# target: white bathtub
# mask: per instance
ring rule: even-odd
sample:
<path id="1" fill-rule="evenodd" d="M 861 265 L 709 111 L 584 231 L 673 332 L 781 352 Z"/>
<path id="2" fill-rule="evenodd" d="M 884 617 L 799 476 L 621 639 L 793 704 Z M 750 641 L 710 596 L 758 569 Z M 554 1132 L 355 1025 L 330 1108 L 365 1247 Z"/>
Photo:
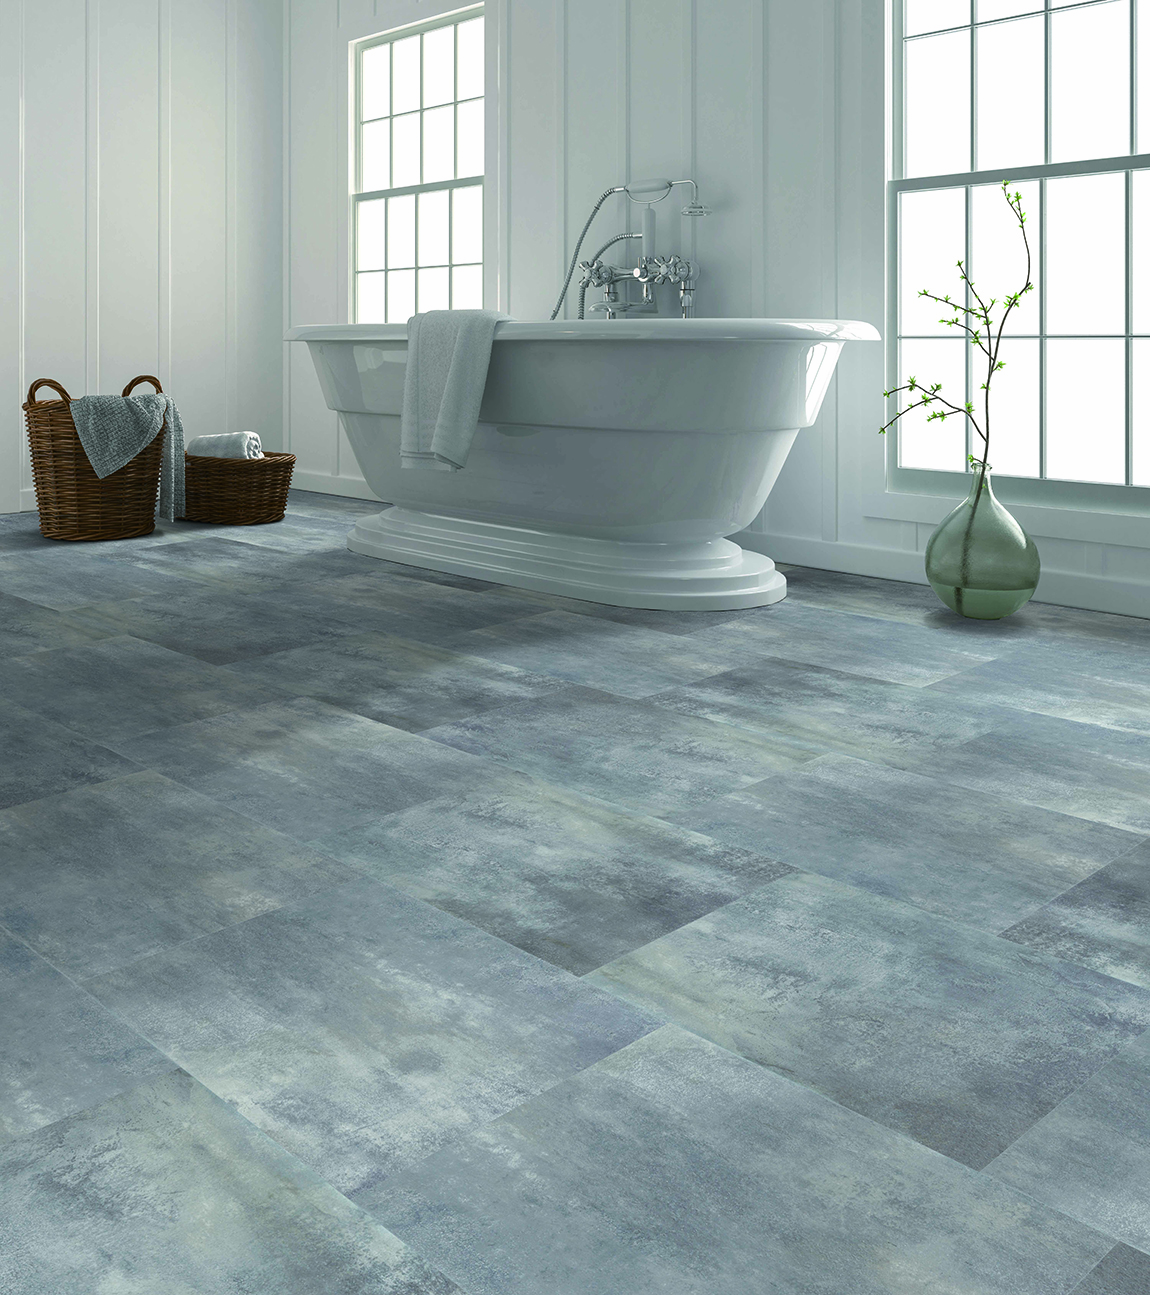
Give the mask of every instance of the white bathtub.
<path id="1" fill-rule="evenodd" d="M 743 550 L 725 537 L 741 530 L 760 512 L 799 430 L 814 423 L 844 342 L 879 338 L 869 324 L 846 321 L 719 319 L 624 319 L 611 321 L 507 322 L 497 329 L 479 425 L 465 469 L 452 473 L 400 468 L 399 443 L 406 346 L 406 325 L 323 325 L 292 328 L 285 337 L 307 342 L 329 408 L 339 413 L 365 479 L 374 492 L 393 506 L 355 525 L 348 548 L 372 556 L 612 605 L 668 609 L 728 609 L 768 604 L 785 596 L 786 581 L 767 556 Z"/>

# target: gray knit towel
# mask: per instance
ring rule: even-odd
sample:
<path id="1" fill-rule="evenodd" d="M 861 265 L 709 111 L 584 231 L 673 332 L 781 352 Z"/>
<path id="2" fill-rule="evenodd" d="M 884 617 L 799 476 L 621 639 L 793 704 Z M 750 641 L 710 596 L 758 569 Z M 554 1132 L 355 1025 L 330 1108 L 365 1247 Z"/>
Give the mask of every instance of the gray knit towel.
<path id="1" fill-rule="evenodd" d="M 167 423 L 162 452 L 158 513 L 170 522 L 183 514 L 185 506 L 183 427 L 174 399 L 164 394 L 143 394 L 124 397 L 108 395 L 87 396 L 71 401 L 70 407 L 76 430 L 86 455 L 98 477 L 103 479 L 125 465 L 150 443 Z"/>

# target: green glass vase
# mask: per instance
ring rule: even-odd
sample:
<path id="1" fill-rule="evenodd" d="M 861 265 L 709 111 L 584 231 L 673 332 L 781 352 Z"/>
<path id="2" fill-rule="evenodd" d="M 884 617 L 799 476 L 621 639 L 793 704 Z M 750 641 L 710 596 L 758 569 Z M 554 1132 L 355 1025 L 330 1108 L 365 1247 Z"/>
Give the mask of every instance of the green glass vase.
<path id="1" fill-rule="evenodd" d="M 1040 561 L 1036 546 L 1009 511 L 994 497 L 989 466 L 978 465 L 974 468 L 970 493 L 940 524 L 929 539 L 925 554 L 926 575 L 934 591 L 948 607 L 966 617 L 980 619 L 999 619 L 1011 615 L 1033 596 L 1040 576 Z"/>

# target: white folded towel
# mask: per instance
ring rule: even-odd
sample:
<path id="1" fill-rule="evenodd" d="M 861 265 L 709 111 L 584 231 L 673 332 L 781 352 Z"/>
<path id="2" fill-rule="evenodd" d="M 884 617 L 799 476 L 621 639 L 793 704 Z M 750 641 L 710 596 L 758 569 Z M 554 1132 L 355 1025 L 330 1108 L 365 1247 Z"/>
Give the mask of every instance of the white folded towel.
<path id="1" fill-rule="evenodd" d="M 477 422 L 486 380 L 495 328 L 507 316 L 491 310 L 455 310 L 418 313 L 408 320 L 408 344 L 401 432 L 401 467 L 458 471 L 466 462 Z"/>
<path id="2" fill-rule="evenodd" d="M 186 454 L 194 456 L 245 459 L 259 459 L 263 457 L 261 442 L 258 434 L 247 430 L 224 434 L 202 435 L 193 438 L 186 446 Z"/>

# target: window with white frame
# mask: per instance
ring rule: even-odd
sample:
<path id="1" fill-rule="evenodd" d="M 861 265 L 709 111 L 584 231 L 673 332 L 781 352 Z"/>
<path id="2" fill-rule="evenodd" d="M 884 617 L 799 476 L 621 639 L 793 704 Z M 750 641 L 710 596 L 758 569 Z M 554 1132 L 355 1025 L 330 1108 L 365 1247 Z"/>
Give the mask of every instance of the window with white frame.
<path id="1" fill-rule="evenodd" d="M 976 348 L 939 320 L 943 312 L 920 289 L 965 300 L 955 261 L 961 256 L 978 295 L 1002 298 L 1025 283 L 1026 262 L 1018 225 L 1001 192 L 1003 179 L 1022 195 L 1037 286 L 1011 314 L 1000 354 L 1006 366 L 994 379 L 991 462 L 998 475 L 1150 487 L 1150 0 L 895 0 L 895 80 L 890 287 L 893 316 L 890 363 L 902 384 L 909 376 L 943 384 L 943 394 L 975 401 L 984 377 Z M 899 424 L 899 467 L 961 472 L 974 445 L 965 419 L 928 422 L 917 409 Z"/>
<path id="2" fill-rule="evenodd" d="M 356 49 L 354 169 L 352 187 L 352 243 L 354 250 L 354 319 L 363 322 L 405 322 L 413 313 L 436 309 L 481 308 L 483 295 L 484 56 L 484 21 L 481 8 L 472 8 L 435 21 L 365 41 Z"/>

